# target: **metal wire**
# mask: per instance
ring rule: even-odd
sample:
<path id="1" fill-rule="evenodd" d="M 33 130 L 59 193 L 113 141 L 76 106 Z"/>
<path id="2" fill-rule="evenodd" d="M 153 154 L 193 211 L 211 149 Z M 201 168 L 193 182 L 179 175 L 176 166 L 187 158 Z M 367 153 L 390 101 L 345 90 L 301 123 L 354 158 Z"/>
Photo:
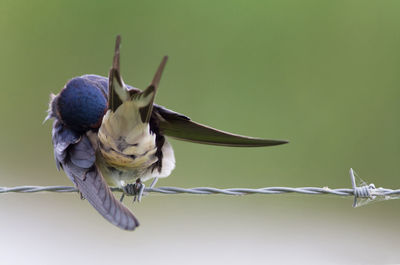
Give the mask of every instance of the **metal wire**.
<path id="1" fill-rule="evenodd" d="M 374 184 L 364 185 L 357 188 L 355 181 L 353 169 L 350 169 L 350 176 L 352 183 L 352 188 L 331 189 L 327 187 L 269 187 L 252 189 L 250 188 L 237 188 L 221 189 L 210 187 L 202 187 L 188 188 L 172 187 L 144 188 L 143 193 L 180 194 L 193 194 L 202 195 L 217 194 L 232 195 L 269 194 L 275 194 L 296 193 L 308 195 L 325 195 L 327 194 L 341 196 L 354 196 L 355 200 L 353 206 L 356 207 L 358 198 L 368 198 L 372 200 L 378 197 L 383 197 L 386 199 L 392 199 L 396 197 L 400 197 L 400 189 L 375 188 Z M 0 193 L 25 193 L 48 192 L 78 192 L 78 188 L 67 186 L 18 186 L 14 187 L 0 187 Z M 111 187 L 111 191 L 122 192 L 122 189 L 117 187 Z"/>
<path id="2" fill-rule="evenodd" d="M 274 194 L 297 193 L 309 195 L 319 195 L 328 194 L 342 196 L 354 196 L 355 194 L 353 189 L 346 188 L 332 189 L 325 187 L 268 187 L 251 189 L 253 188 L 234 188 L 222 189 L 210 187 L 180 188 L 181 187 L 160 187 L 156 188 L 145 188 L 144 192 L 150 193 L 173 194 L 180 194 L 184 193 L 188 194 L 207 195 L 213 194 L 236 195 L 265 194 Z M 69 186 L 16 186 L 14 187 L 0 187 L 0 193 L 26 193 L 49 192 L 59 192 L 63 193 L 68 192 L 78 192 L 77 188 Z M 381 196 L 400 195 L 400 189 L 393 190 L 393 189 L 379 188 L 374 192 L 369 191 L 376 196 Z M 111 187 L 111 190 L 115 192 L 122 192 L 122 189 L 117 187 Z M 361 194 L 357 194 L 357 197 L 363 198 L 371 196 Z M 368 185 L 361 187 L 357 187 L 357 189 L 369 189 Z"/>

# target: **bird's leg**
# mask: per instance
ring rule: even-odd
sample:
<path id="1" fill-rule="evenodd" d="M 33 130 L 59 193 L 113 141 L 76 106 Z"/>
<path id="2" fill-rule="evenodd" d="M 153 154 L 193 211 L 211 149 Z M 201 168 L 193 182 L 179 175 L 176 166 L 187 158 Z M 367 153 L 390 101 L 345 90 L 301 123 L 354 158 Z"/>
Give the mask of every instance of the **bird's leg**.
<path id="1" fill-rule="evenodd" d="M 125 195 L 132 196 L 134 196 L 133 202 L 137 201 L 140 202 L 143 195 L 144 190 L 145 186 L 142 182 L 140 178 L 138 178 L 134 184 L 128 184 L 121 189 L 123 189 L 123 193 L 120 200 L 122 203 L 122 199 L 123 201 Z"/>

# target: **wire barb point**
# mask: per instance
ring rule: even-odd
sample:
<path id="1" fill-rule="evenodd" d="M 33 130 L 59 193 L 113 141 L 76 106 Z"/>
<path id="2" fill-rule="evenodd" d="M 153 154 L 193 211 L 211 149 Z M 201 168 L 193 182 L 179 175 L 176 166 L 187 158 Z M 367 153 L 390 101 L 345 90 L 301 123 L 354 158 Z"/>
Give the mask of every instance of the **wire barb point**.
<path id="1" fill-rule="evenodd" d="M 373 183 L 369 184 L 370 185 L 365 184 L 360 187 L 356 186 L 355 175 L 354 171 L 351 167 L 350 170 L 350 176 L 353 190 L 354 198 L 353 207 L 361 206 L 360 204 L 359 206 L 358 198 L 368 198 L 369 200 L 368 202 L 372 201 L 377 197 L 372 195 L 376 194 L 375 190 L 376 190 L 375 186 Z"/>

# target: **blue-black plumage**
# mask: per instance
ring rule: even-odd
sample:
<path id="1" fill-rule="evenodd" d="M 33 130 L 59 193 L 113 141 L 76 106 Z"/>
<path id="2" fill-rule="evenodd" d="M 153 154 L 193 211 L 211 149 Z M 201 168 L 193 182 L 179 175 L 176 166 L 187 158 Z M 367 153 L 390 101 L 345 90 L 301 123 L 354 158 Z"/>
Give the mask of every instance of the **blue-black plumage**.
<path id="1" fill-rule="evenodd" d="M 100 127 L 102 119 L 107 109 L 107 100 L 106 96 L 107 78 L 92 75 L 88 76 L 84 76 L 71 79 L 60 93 L 57 99 L 56 109 L 63 123 L 67 126 L 77 131 L 83 132 L 92 129 L 96 129 Z"/>

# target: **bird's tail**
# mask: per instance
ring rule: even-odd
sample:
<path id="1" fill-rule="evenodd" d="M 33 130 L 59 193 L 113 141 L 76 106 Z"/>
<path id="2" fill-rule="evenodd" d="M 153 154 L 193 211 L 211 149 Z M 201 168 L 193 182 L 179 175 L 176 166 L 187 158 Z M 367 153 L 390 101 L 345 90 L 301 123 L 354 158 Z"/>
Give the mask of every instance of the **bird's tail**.
<path id="1" fill-rule="evenodd" d="M 143 91 L 138 90 L 134 89 L 129 89 L 125 84 L 122 78 L 120 70 L 120 53 L 121 37 L 118 35 L 116 39 L 115 49 L 112 67 L 109 73 L 109 84 L 108 107 L 111 111 L 115 112 L 118 107 L 124 102 L 129 101 L 134 101 L 140 112 L 140 116 L 143 123 L 148 123 L 150 119 L 153 108 L 153 105 L 158 86 L 164 69 L 168 58 L 167 56 L 164 56 L 159 67 L 158 68 L 150 85 Z"/>
<path id="2" fill-rule="evenodd" d="M 161 79 L 162 73 L 165 67 L 168 57 L 164 56 L 158 68 L 150 85 L 142 92 L 134 94 L 131 97 L 132 100 L 136 102 L 136 103 L 139 108 L 141 119 L 143 123 L 148 123 L 150 119 L 153 108 L 154 101 L 158 86 Z"/>

